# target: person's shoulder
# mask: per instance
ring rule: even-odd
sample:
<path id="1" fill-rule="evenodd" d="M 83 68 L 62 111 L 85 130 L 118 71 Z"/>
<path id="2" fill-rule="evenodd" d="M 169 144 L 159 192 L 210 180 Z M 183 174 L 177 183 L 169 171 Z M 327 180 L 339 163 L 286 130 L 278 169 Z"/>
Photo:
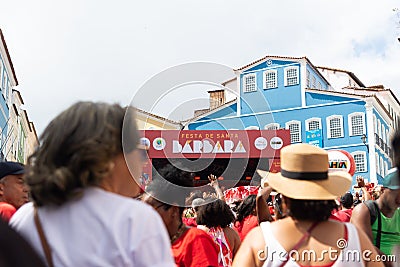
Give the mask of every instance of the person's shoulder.
<path id="1" fill-rule="evenodd" d="M 6 202 L 0 202 L 0 211 L 11 211 L 15 212 L 16 210 L 16 208 L 12 205 Z"/>
<path id="2" fill-rule="evenodd" d="M 365 203 L 361 203 L 359 204 L 352 209 L 352 215 L 359 216 L 364 216 L 369 215 L 369 211 L 368 207 Z"/>
<path id="3" fill-rule="evenodd" d="M 250 230 L 248 234 L 246 235 L 245 239 L 252 240 L 254 241 L 259 239 L 260 238 L 264 240 L 264 234 L 263 236 L 262 226 L 260 225 L 261 226 L 257 226 Z M 262 222 L 261 225 L 270 224 L 270 222 Z"/>
<path id="4" fill-rule="evenodd" d="M 19 208 L 10 219 L 10 225 L 14 228 L 18 228 L 16 227 L 23 223 L 30 218 L 33 218 L 34 206 L 33 202 L 28 202 Z"/>
<path id="5" fill-rule="evenodd" d="M 123 210 L 124 213 L 130 214 L 129 218 L 130 217 L 134 217 L 137 221 L 137 219 L 144 221 L 148 221 L 149 219 L 154 220 L 156 217 L 157 219 L 160 217 L 158 213 L 149 205 L 145 203 L 138 200 L 128 198 L 127 200 L 126 198 L 125 204 Z"/>
<path id="6" fill-rule="evenodd" d="M 209 234 L 204 230 L 200 229 L 196 227 L 191 227 L 190 229 L 189 227 L 187 234 L 191 236 L 205 236 L 209 237 Z"/>
<path id="7" fill-rule="evenodd" d="M 103 207 L 108 207 L 107 213 L 116 213 L 113 215 L 122 214 L 125 216 L 129 217 L 129 214 L 131 214 L 137 218 L 139 213 L 143 213 L 144 215 L 149 214 L 151 217 L 157 214 L 155 210 L 147 204 L 135 199 L 123 196 L 115 193 L 109 192 L 99 188 L 94 187 L 86 189 L 86 191 L 90 202 L 103 201 Z"/>

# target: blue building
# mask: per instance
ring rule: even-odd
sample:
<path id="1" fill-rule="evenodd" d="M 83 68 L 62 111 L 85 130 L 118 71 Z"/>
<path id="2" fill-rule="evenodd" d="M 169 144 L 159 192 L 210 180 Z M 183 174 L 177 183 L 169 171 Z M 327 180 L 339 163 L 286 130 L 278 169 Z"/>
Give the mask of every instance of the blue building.
<path id="1" fill-rule="evenodd" d="M 10 109 L 12 105 L 12 101 L 13 87 L 17 86 L 18 84 L 14 69 L 8 49 L 2 32 L 0 28 L 0 94 L 1 92 L 0 101 L 0 160 L 4 160 L 6 156 L 8 146 L 7 142 L 9 141 L 8 134 L 8 130 L 10 123 Z"/>
<path id="2" fill-rule="evenodd" d="M 383 178 L 392 165 L 392 151 L 390 147 L 390 138 L 399 126 L 400 103 L 390 89 L 385 89 L 382 85 L 367 87 L 351 72 L 332 68 L 314 66 L 307 57 L 296 58 L 292 57 L 267 56 L 236 70 L 236 77 L 222 84 L 228 91 L 235 92 L 237 96 L 235 100 L 226 103 L 196 117 L 186 124 L 187 130 L 254 129 L 290 129 L 291 143 L 314 143 L 327 150 L 334 150 L 339 149 L 348 151 L 355 158 L 356 170 L 353 180 L 358 176 L 362 176 L 371 182 L 380 183 Z M 321 135 L 319 140 L 311 139 L 313 133 Z"/>

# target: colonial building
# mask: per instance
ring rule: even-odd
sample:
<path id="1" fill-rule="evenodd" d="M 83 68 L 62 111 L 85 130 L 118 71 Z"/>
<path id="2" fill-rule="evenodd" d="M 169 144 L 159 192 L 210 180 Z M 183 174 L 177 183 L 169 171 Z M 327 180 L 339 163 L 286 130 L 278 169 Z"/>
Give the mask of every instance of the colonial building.
<path id="1" fill-rule="evenodd" d="M 146 111 L 136 108 L 136 119 L 139 131 L 140 130 L 163 130 L 161 129 L 168 130 L 178 130 L 182 128 L 182 124 L 178 122 L 164 118 Z"/>
<path id="2" fill-rule="evenodd" d="M 399 128 L 400 103 L 392 91 L 381 86 L 366 87 L 352 72 L 331 68 L 314 66 L 307 57 L 291 57 L 267 56 L 235 70 L 236 77 L 222 84 L 226 88 L 235 89 L 240 96 L 240 100 L 231 101 L 198 116 L 186 124 L 186 129 L 195 130 L 246 129 L 290 129 L 291 143 L 313 143 L 327 150 L 345 150 L 353 155 L 356 165 L 356 171 L 354 177 L 360 175 L 372 182 L 379 183 L 392 165 L 390 143 L 392 133 Z"/>
<path id="3" fill-rule="evenodd" d="M 0 28 L 0 89 L 2 97 L 0 97 L 0 130 L 1 156 L 0 160 L 17 161 L 22 163 L 26 163 L 27 158 L 34 150 L 38 143 L 38 138 L 33 123 L 28 118 L 27 112 L 23 108 L 24 103 L 20 92 L 14 89 L 18 84 L 17 78 L 14 69 L 8 49 L 2 32 Z"/>

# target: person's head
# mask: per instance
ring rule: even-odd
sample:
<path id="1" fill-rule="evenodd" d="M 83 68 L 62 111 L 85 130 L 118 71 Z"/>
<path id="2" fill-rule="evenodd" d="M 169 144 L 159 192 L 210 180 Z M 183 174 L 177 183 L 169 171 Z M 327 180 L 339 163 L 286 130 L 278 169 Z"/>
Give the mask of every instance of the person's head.
<path id="1" fill-rule="evenodd" d="M 342 196 L 341 195 L 340 202 L 340 203 L 344 208 L 349 209 L 353 206 L 353 195 L 351 193 L 347 192 L 347 193 Z"/>
<path id="2" fill-rule="evenodd" d="M 350 188 L 352 179 L 349 173 L 340 171 L 329 172 L 329 163 L 327 151 L 312 145 L 306 144 L 295 144 L 284 147 L 281 151 L 281 172 L 277 173 L 269 173 L 261 170 L 257 170 L 271 187 L 284 196 L 283 200 L 287 209 L 288 215 L 295 219 L 319 221 L 328 219 L 331 213 L 337 206 L 334 199 L 342 195 Z"/>
<path id="3" fill-rule="evenodd" d="M 160 215 L 170 235 L 172 235 L 176 228 L 176 226 L 182 223 L 182 215 L 185 208 L 185 201 L 188 194 L 187 191 L 181 188 L 189 188 L 193 186 L 193 177 L 192 173 L 185 171 L 178 167 L 171 165 L 167 165 L 155 174 L 152 181 L 148 184 L 142 197 L 143 201 L 153 207 Z"/>
<path id="4" fill-rule="evenodd" d="M 244 199 L 238 207 L 237 210 L 237 214 L 236 221 L 241 221 L 245 218 L 250 215 L 255 215 L 256 201 L 256 195 L 249 195 Z"/>
<path id="5" fill-rule="evenodd" d="M 391 143 L 394 153 L 394 163 L 395 167 L 399 168 L 400 170 L 400 131 L 397 131 L 394 136 Z M 400 180 L 400 177 L 399 178 Z"/>
<path id="6" fill-rule="evenodd" d="M 206 203 L 206 201 L 202 198 L 197 198 L 193 200 L 191 204 L 191 207 L 196 213 L 198 209 Z"/>
<path id="7" fill-rule="evenodd" d="M 29 166 L 26 179 L 31 189 L 32 198 L 37 205 L 60 205 L 81 194 L 84 188 L 91 186 L 100 186 L 107 190 L 126 196 L 134 196 L 140 191 L 133 177 L 139 179 L 142 164 L 140 151 L 138 151 L 139 137 L 134 116 L 133 108 L 124 108 L 116 104 L 85 102 L 78 102 L 54 118 L 46 128 L 40 138 L 40 145 L 29 159 Z"/>
<path id="8" fill-rule="evenodd" d="M 214 227 L 221 227 L 223 228 L 229 226 L 235 220 L 235 216 L 227 204 L 223 201 L 219 199 L 215 199 L 209 203 L 200 207 L 197 211 L 197 215 L 196 222 L 199 225 L 204 225 L 209 228 Z"/>
<path id="9" fill-rule="evenodd" d="M 398 168 L 394 168 L 390 170 L 389 170 L 387 175 L 384 177 L 382 185 L 383 189 L 383 192 L 379 199 L 379 200 L 383 205 L 386 209 L 394 210 L 400 207 L 400 190 L 399 173 L 397 169 Z"/>
<path id="10" fill-rule="evenodd" d="M 328 220 L 331 215 L 333 210 L 337 208 L 337 204 L 336 204 L 335 200 L 304 200 L 294 199 L 283 196 L 283 200 L 285 208 L 287 215 L 297 220 L 320 221 L 324 221 Z"/>
<path id="11" fill-rule="evenodd" d="M 0 162 L 0 201 L 8 203 L 12 205 L 17 209 L 29 201 L 28 188 L 25 182 L 24 175 L 25 171 L 23 165 L 17 162 Z"/>

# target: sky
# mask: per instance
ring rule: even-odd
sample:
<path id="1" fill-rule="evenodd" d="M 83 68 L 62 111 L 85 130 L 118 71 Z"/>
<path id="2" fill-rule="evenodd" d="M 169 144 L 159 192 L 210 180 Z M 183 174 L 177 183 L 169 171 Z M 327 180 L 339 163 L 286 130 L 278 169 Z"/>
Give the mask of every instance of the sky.
<path id="1" fill-rule="evenodd" d="M 282 1 L 260 0 L 237 1 L 233 0 L 175 0 L 161 1 L 149 0 L 143 1 L 121 0 L 110 1 L 100 0 L 36 0 L 0 0 L 0 27 L 3 31 L 19 83 L 16 89 L 21 92 L 29 118 L 34 123 L 39 134 L 55 116 L 75 102 L 82 100 L 116 102 L 125 105 L 129 104 L 137 92 L 149 81 L 164 71 L 181 64 L 196 62 L 208 62 L 222 65 L 232 69 L 239 68 L 267 55 L 298 57 L 307 56 L 315 66 L 323 66 L 351 71 L 367 86 L 381 84 L 393 90 L 400 100 L 400 43 L 397 39 L 400 35 L 400 14 L 393 10 L 400 7 L 400 1 L 348 0 L 323 1 L 319 0 L 286 0 Z M 184 97 L 197 98 L 195 102 L 199 109 L 206 108 L 206 92 L 212 86 L 208 84 L 200 94 L 198 86 L 192 86 L 197 95 L 190 93 L 178 93 L 183 98 L 171 97 L 180 103 L 163 104 L 171 109 L 165 114 L 179 114 L 176 109 L 188 104 Z"/>

